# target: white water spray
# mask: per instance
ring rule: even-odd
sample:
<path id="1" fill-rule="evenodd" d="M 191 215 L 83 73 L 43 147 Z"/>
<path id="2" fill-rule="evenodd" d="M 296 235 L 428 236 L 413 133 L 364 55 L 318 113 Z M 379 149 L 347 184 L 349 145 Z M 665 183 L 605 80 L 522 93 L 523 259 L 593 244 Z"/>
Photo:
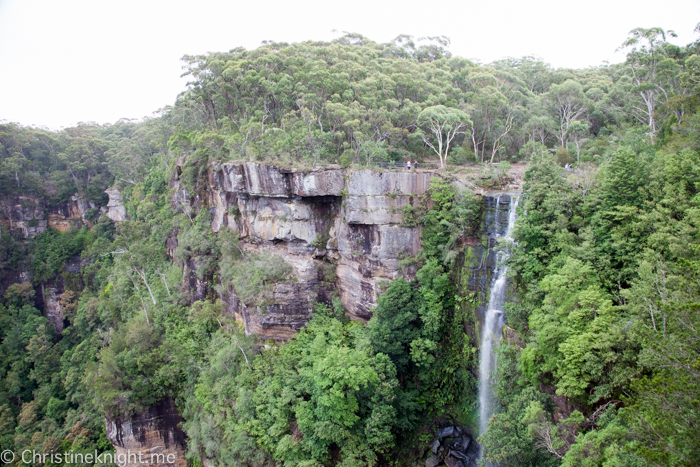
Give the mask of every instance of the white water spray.
<path id="1" fill-rule="evenodd" d="M 479 402 L 480 418 L 480 434 L 486 433 L 489 420 L 493 413 L 493 403 L 491 399 L 492 373 L 495 366 L 494 350 L 499 346 L 503 326 L 505 321 L 503 311 L 506 295 L 507 279 L 506 275 L 507 269 L 505 262 L 510 256 L 510 252 L 506 249 L 497 253 L 497 260 L 490 292 L 488 308 L 485 314 L 481 335 L 480 358 Z M 508 216 L 508 222 L 506 230 L 501 238 L 505 238 L 507 242 L 512 242 L 511 232 L 517 216 L 518 197 L 511 195 Z M 498 208 L 500 204 L 500 196 L 496 203 L 497 215 L 499 215 Z"/>

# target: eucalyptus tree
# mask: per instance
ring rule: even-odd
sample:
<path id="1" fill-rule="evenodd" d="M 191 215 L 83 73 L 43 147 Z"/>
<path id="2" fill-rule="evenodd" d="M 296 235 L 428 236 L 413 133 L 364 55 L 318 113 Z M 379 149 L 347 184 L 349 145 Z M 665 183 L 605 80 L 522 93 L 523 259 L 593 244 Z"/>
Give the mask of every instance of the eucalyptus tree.
<path id="1" fill-rule="evenodd" d="M 553 81 L 554 75 L 550 65 L 546 63 L 540 58 L 529 56 L 525 56 L 521 58 L 508 58 L 494 62 L 493 66 L 517 75 L 529 92 L 535 95 L 539 95 L 547 92 Z"/>
<path id="2" fill-rule="evenodd" d="M 470 136 L 475 154 L 483 162 L 485 158 L 486 146 L 490 145 L 492 149 L 496 146 L 494 142 L 500 139 L 496 133 L 497 121 L 502 119 L 505 110 L 509 105 L 508 98 L 498 89 L 496 78 L 491 74 L 478 72 L 469 77 L 474 90 L 468 94 L 468 102 L 466 109 L 472 117 L 474 122 Z M 512 119 L 506 116 L 506 133 L 512 126 Z"/>
<path id="3" fill-rule="evenodd" d="M 490 148 L 490 163 L 513 139 L 513 135 L 521 122 L 523 114 L 523 107 L 529 93 L 524 82 L 514 74 L 500 68 L 490 68 L 472 71 L 468 77 L 469 92 L 466 93 L 466 103 L 464 107 L 473 119 L 474 123 L 470 136 L 475 154 L 483 162 L 486 158 L 486 149 Z"/>
<path id="4" fill-rule="evenodd" d="M 152 227 L 141 221 L 127 221 L 119 224 L 117 235 L 111 247 L 111 251 L 104 253 L 113 257 L 114 263 L 112 282 L 115 287 L 126 287 L 124 295 L 138 298 L 147 324 L 151 324 L 153 316 L 149 314 L 149 307 L 144 300 L 146 293 L 152 304 L 151 308 L 157 306 L 159 302 L 159 295 L 164 295 L 157 284 L 162 282 L 168 297 L 171 293 L 165 275 L 159 273 L 164 266 L 166 261 L 164 232 L 160 232 L 162 225 Z"/>
<path id="5" fill-rule="evenodd" d="M 165 165 L 164 169 L 169 172 L 167 162 L 168 140 L 174 133 L 171 117 L 162 111 L 160 118 L 150 118 L 138 123 L 127 121 L 120 121 L 115 124 L 105 128 L 104 135 L 109 147 L 105 154 L 109 165 L 109 170 L 115 177 L 115 181 L 132 185 L 136 185 L 138 181 L 143 180 L 148 173 L 147 168 L 158 155 Z"/>
<path id="6" fill-rule="evenodd" d="M 581 145 L 585 142 L 587 137 L 589 134 L 589 128 L 588 124 L 578 120 L 574 120 L 569 127 L 568 136 L 569 140 L 573 142 L 576 147 L 577 157 L 577 163 L 580 162 L 580 157 Z"/>
<path id="7" fill-rule="evenodd" d="M 590 108 L 591 101 L 584 94 L 582 85 L 574 80 L 569 79 L 559 85 L 552 85 L 545 96 L 547 105 L 556 122 L 556 127 L 555 134 L 561 147 L 564 148 L 569 140 L 569 130 L 573 122 L 586 115 Z"/>
<path id="8" fill-rule="evenodd" d="M 630 31 L 629 36 L 618 50 L 627 50 L 627 58 L 625 71 L 631 80 L 629 88 L 630 94 L 633 100 L 629 103 L 628 112 L 637 120 L 648 127 L 650 137 L 653 143 L 657 130 L 658 107 L 670 99 L 672 91 L 669 79 L 677 70 L 677 65 L 673 59 L 669 57 L 669 50 L 671 45 L 667 42 L 667 37 L 678 37 L 672 30 L 665 31 L 661 28 L 637 28 Z"/>
<path id="9" fill-rule="evenodd" d="M 532 158 L 534 156 L 543 152 L 547 152 L 547 146 L 552 138 L 554 125 L 554 121 L 548 116 L 539 114 L 531 109 L 528 113 L 529 118 L 522 126 L 521 130 L 525 139 L 524 143 L 520 150 L 520 154 L 526 157 Z"/>
<path id="10" fill-rule="evenodd" d="M 425 108 L 418 116 L 418 124 L 434 137 L 433 141 L 424 136 L 422 138 L 423 142 L 432 149 L 438 156 L 440 161 L 441 167 L 444 167 L 451 144 L 457 135 L 461 134 L 465 134 L 472 123 L 468 115 L 464 112 L 458 109 L 446 107 L 442 105 L 438 105 Z"/>

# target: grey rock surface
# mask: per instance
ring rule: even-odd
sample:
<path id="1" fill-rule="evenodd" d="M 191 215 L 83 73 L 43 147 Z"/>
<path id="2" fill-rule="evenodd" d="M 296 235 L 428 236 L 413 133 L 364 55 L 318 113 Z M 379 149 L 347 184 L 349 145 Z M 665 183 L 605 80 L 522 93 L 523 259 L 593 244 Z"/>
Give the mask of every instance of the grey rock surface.
<path id="1" fill-rule="evenodd" d="M 430 172 L 375 171 L 343 169 L 338 166 L 304 171 L 281 168 L 253 162 L 211 165 L 205 205 L 181 188 L 175 179 L 170 185 L 177 190 L 173 198 L 175 208 L 184 211 L 207 207 L 212 214 L 212 231 L 218 232 L 225 227 L 238 234 L 246 251 L 253 252 L 265 249 L 279 255 L 294 269 L 294 283 L 276 285 L 273 303 L 262 307 L 240 303 L 235 292 L 223 298 L 230 312 L 244 323 L 246 330 L 264 338 L 285 339 L 292 336 L 309 320 L 316 301 L 330 301 L 331 295 L 338 295 L 351 319 L 368 320 L 385 283 L 401 275 L 399 261 L 403 258 L 418 254 L 420 249 L 420 228 L 403 227 L 401 210 L 408 205 L 418 206 L 434 174 Z M 200 282 L 189 273 L 190 289 L 195 297 L 203 295 Z"/>
<path id="2" fill-rule="evenodd" d="M 440 464 L 440 459 L 437 455 L 433 455 L 433 456 L 428 457 L 425 462 L 425 466 L 428 467 L 435 467 Z"/>
<path id="3" fill-rule="evenodd" d="M 402 211 L 407 205 L 418 209 L 435 173 L 429 170 L 407 171 L 353 170 L 334 166 L 309 170 L 287 169 L 255 162 L 225 162 L 210 165 L 207 190 L 192 194 L 180 186 L 176 176 L 170 183 L 174 190 L 173 207 L 181 211 L 195 213 L 200 209 L 209 209 L 212 214 L 211 228 L 215 233 L 227 228 L 240 236 L 242 248 L 249 253 L 264 250 L 272 251 L 293 267 L 293 283 L 276 285 L 273 303 L 264 304 L 240 303 L 234 291 L 220 297 L 227 303 L 227 309 L 243 322 L 248 332 L 279 340 L 289 338 L 310 319 L 316 301 L 329 302 L 332 296 L 339 296 L 348 315 L 353 319 L 364 321 L 370 319 L 378 297 L 390 281 L 398 277 L 412 278 L 416 268 L 401 268 L 401 261 L 420 254 L 420 227 L 404 227 Z M 470 287 L 480 282 L 493 261 L 488 254 L 488 240 L 484 246 L 477 238 L 470 243 L 472 267 Z M 117 215 L 120 199 L 118 193 L 110 193 L 109 209 Z M 189 273 L 189 279 L 195 295 L 202 295 L 201 285 Z M 487 221 L 491 231 L 499 227 L 497 216 Z M 178 163 L 181 167 L 186 161 L 182 157 Z"/>
<path id="4" fill-rule="evenodd" d="M 127 216 L 126 209 L 122 202 L 122 196 L 120 191 L 115 189 L 110 189 L 105 191 L 109 197 L 109 201 L 107 205 L 108 210 L 106 214 L 112 221 L 117 222 L 121 222 L 127 220 Z"/>

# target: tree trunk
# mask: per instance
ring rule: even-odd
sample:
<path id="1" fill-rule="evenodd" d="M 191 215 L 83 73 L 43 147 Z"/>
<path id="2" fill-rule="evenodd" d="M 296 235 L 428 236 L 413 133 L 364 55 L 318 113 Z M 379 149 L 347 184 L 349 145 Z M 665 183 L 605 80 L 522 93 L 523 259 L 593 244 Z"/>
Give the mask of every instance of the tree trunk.
<path id="1" fill-rule="evenodd" d="M 143 270 L 139 270 L 135 269 L 134 270 L 141 278 L 146 286 L 153 303 L 155 305 L 157 304 L 156 300 L 154 296 L 151 288 L 147 281 L 145 273 Z"/>

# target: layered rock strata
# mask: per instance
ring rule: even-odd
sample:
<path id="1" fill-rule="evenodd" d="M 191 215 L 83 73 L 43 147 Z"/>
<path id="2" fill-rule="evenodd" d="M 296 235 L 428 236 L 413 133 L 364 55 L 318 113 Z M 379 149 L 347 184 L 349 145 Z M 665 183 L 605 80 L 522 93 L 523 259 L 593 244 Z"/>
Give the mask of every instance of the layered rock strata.
<path id="1" fill-rule="evenodd" d="M 75 194 L 67 202 L 54 206 L 48 207 L 43 198 L 30 196 L 19 196 L 0 200 L 0 206 L 2 210 L 0 214 L 0 222 L 4 223 L 13 235 L 20 238 L 32 238 L 42 233 L 49 227 L 62 231 L 67 231 L 73 228 L 79 228 L 86 224 L 85 218 L 88 210 L 95 207 L 94 203 L 90 203 Z"/>
<path id="2" fill-rule="evenodd" d="M 303 172 L 254 163 L 224 163 L 211 166 L 205 201 L 189 194 L 174 180 L 172 186 L 177 189 L 172 201 L 177 209 L 189 209 L 198 202 L 212 213 L 212 228 L 215 233 L 226 227 L 239 235 L 243 249 L 252 252 L 267 250 L 280 256 L 293 267 L 295 281 L 276 285 L 273 302 L 263 307 L 240 303 L 235 293 L 222 297 L 230 309 L 244 324 L 248 332 L 277 340 L 289 338 L 309 321 L 315 302 L 329 302 L 333 294 L 339 296 L 349 316 L 353 319 L 365 321 L 371 317 L 371 311 L 385 283 L 403 274 L 399 260 L 417 255 L 420 248 L 420 228 L 403 226 L 402 209 L 406 206 L 418 207 L 434 173 L 427 171 L 392 171 L 352 170 L 334 166 Z"/>
<path id="3" fill-rule="evenodd" d="M 135 415 L 130 420 L 114 419 L 105 419 L 107 437 L 115 449 L 115 463 L 121 467 L 142 467 L 146 466 L 169 467 L 187 467 L 185 452 L 186 435 L 178 425 L 183 420 L 171 399 L 167 399 L 157 405 L 152 407 L 142 413 Z"/>

